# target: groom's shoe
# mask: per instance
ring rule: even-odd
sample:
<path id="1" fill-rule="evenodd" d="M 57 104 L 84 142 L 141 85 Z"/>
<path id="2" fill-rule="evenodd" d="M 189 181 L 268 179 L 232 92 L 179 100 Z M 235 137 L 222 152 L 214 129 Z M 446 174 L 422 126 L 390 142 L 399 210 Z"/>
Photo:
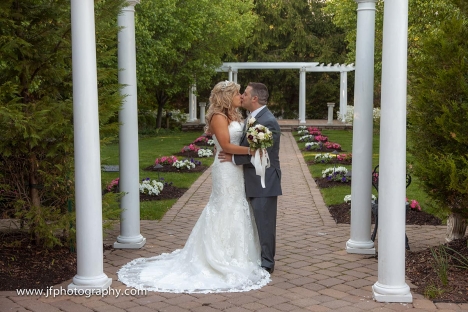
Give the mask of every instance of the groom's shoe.
<path id="1" fill-rule="evenodd" d="M 274 270 L 274 268 L 263 267 L 262 265 L 262 268 L 270 274 L 272 274 Z"/>

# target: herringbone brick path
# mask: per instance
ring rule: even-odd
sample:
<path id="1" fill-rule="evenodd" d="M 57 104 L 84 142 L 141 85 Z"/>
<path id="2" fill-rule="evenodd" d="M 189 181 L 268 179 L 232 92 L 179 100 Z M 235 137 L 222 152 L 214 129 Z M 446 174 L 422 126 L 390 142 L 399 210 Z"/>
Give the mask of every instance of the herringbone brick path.
<path id="1" fill-rule="evenodd" d="M 291 133 L 285 133 L 281 140 L 281 161 L 283 176 L 282 184 L 284 195 L 279 198 L 277 242 L 277 262 L 271 283 L 259 290 L 241 293 L 213 294 L 173 294 L 149 292 L 146 296 L 109 296 L 105 297 L 61 296 L 54 298 L 19 296 L 14 292 L 0 292 L 0 311 L 127 311 L 131 312 L 164 311 L 171 312 L 182 311 L 205 312 L 214 311 L 242 312 L 259 311 L 265 312 L 274 311 L 397 311 L 411 309 L 415 311 L 428 311 L 432 310 L 451 311 L 468 310 L 468 304 L 434 303 L 413 292 L 413 304 L 385 303 L 374 302 L 371 287 L 377 280 L 377 259 L 368 255 L 347 254 L 345 244 L 349 237 L 349 225 L 336 225 L 329 213 Z M 105 250 L 104 272 L 113 279 L 112 288 L 123 291 L 128 288 L 116 280 L 116 272 L 122 265 L 135 258 L 151 256 L 183 247 L 186 240 L 200 213 L 208 200 L 211 189 L 211 172 L 209 168 L 177 202 L 160 221 L 141 221 L 141 232 L 148 242 L 141 250 Z M 445 227 L 407 226 L 407 232 L 413 251 L 442 243 L 444 239 Z M 113 231 L 106 237 L 106 244 L 112 244 L 119 232 Z M 71 281 L 56 286 L 66 287 Z"/>

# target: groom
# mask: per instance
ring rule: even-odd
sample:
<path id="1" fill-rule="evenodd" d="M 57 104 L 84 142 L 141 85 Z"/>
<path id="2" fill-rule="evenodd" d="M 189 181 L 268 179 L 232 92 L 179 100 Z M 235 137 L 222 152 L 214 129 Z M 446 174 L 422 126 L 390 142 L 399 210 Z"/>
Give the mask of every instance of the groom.
<path id="1" fill-rule="evenodd" d="M 220 161 L 232 161 L 237 165 L 243 165 L 246 193 L 246 195 L 253 209 L 255 219 L 258 231 L 261 248 L 261 266 L 270 273 L 273 273 L 275 262 L 274 262 L 276 239 L 277 196 L 282 195 L 281 182 L 281 174 L 279 157 L 280 135 L 280 128 L 275 117 L 266 106 L 269 95 L 267 87 L 261 83 L 250 82 L 241 97 L 241 106 L 250 112 L 247 121 L 252 117 L 256 119 L 255 124 L 260 124 L 269 128 L 273 133 L 273 146 L 266 149 L 270 160 L 270 167 L 266 169 L 265 178 L 265 189 L 261 184 L 260 176 L 256 175 L 255 167 L 251 163 L 251 156 L 245 155 L 232 155 L 221 152 L 219 154 Z M 245 132 L 240 143 L 241 146 L 249 146 Z"/>

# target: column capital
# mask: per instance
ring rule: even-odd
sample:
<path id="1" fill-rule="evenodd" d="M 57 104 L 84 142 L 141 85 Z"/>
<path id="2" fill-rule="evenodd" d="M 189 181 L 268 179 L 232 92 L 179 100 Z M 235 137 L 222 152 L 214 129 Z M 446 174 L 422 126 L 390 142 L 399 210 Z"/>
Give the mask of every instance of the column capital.
<path id="1" fill-rule="evenodd" d="M 135 6 L 135 5 L 140 3 L 140 0 L 127 0 L 127 5 L 130 6 Z"/>

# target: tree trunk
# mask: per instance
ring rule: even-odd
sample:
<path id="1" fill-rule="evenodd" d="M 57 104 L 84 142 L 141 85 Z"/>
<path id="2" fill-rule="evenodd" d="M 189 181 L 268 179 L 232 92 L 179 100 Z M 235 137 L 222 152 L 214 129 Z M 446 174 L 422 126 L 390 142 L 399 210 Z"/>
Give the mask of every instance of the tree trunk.
<path id="1" fill-rule="evenodd" d="M 459 239 L 464 237 L 465 235 L 466 230 L 467 226 L 467 220 L 463 218 L 460 214 L 455 213 L 451 213 L 447 221 L 447 224 L 446 241 L 449 242 L 455 239 Z"/>
<path id="2" fill-rule="evenodd" d="M 32 207 L 36 207 L 35 209 L 39 209 L 41 204 L 40 199 L 38 188 L 39 187 L 37 177 L 37 161 L 36 156 L 33 152 L 30 156 L 29 161 L 29 189 L 31 205 Z M 34 233 L 36 244 L 39 245 L 40 239 L 35 230 L 33 224 L 29 224 L 30 228 Z M 36 211 L 36 213 L 40 213 L 37 210 Z"/>
<path id="3" fill-rule="evenodd" d="M 158 129 L 162 127 L 162 117 L 163 109 L 168 99 L 168 98 L 164 92 L 156 92 L 156 97 L 158 105 L 157 112 L 157 124 L 156 126 Z"/>

